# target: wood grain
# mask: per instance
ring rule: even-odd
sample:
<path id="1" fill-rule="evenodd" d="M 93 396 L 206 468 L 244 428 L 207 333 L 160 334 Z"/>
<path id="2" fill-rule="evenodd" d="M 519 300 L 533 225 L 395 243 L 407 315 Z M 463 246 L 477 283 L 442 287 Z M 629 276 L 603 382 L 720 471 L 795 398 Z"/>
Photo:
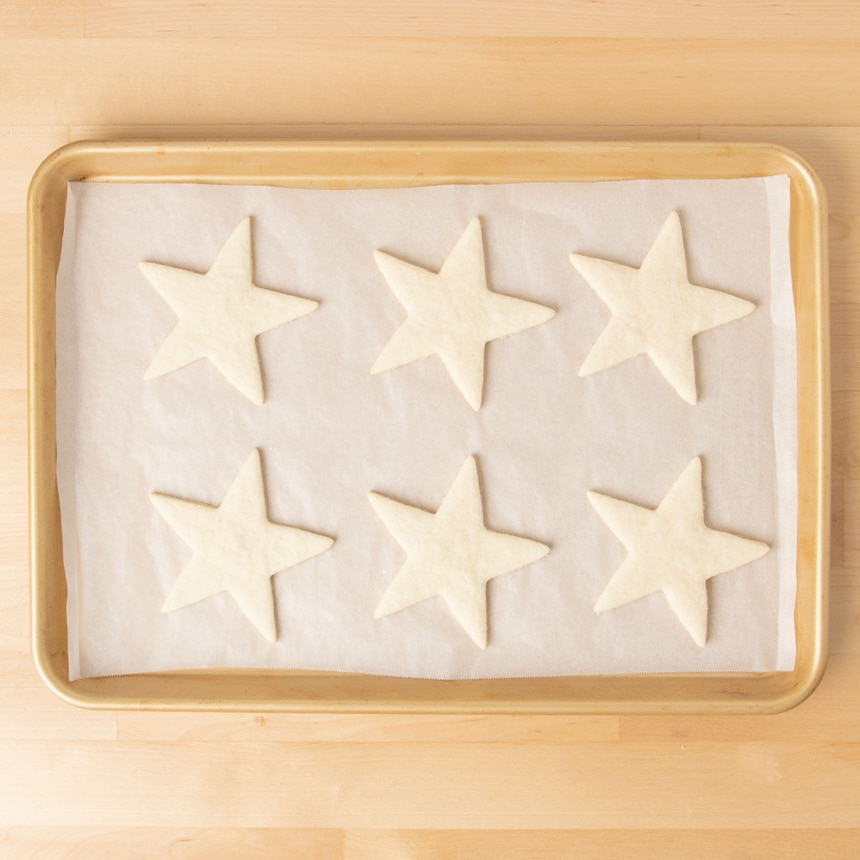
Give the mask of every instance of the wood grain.
<path id="1" fill-rule="evenodd" d="M 281 828 L 184 828 L 130 827 L 107 828 L 15 827 L 0 831 L 0 852 L 9 857 L 32 857 L 42 860 L 90 860 L 94 858 L 169 857 L 181 860 L 209 860 L 213 857 L 262 860 L 282 860 L 287 857 L 315 860 L 437 860 L 450 857 L 467 857 L 471 860 L 497 860 L 508 856 L 533 860 L 577 860 L 584 857 L 599 857 L 603 860 L 629 860 L 632 854 L 664 860 L 709 860 L 714 857 L 747 857 L 759 860 L 807 860 L 812 857 L 849 857 L 860 836 L 860 831 L 852 829 L 814 830 L 674 830 L 670 839 L 660 830 L 521 831 L 383 830 L 288 830 Z"/>
<path id="2" fill-rule="evenodd" d="M 860 479 L 860 392 L 853 390 L 835 390 L 833 394 L 833 473 L 838 477 L 855 480 Z M 852 527 L 849 523 L 846 527 L 846 534 L 850 533 Z"/>
<path id="3" fill-rule="evenodd" d="M 860 415 L 860 104 L 856 96 L 860 8 L 850 0 L 707 0 L 702 3 L 568 0 L 424 0 L 400 4 L 374 0 L 335 0 L 238 3 L 233 0 L 8 0 L 0 5 L 0 488 L 0 856 L 45 858 L 202 857 L 413 858 L 719 857 L 844 858 L 856 855 L 860 831 Z M 30 658 L 27 575 L 24 216 L 27 186 L 36 165 L 58 145 L 84 138 L 257 138 L 692 139 L 775 142 L 794 148 L 821 174 L 830 200 L 834 415 L 833 553 L 830 665 L 818 691 L 796 710 L 770 717 L 420 717 L 237 715 L 88 712 L 68 706 L 46 690 Z"/>
<path id="4" fill-rule="evenodd" d="M 834 391 L 853 391 L 860 388 L 860 354 L 851 348 L 860 336 L 860 304 L 837 304 L 833 303 L 832 308 L 831 341 L 832 347 L 832 387 Z"/>
<path id="5" fill-rule="evenodd" d="M 117 736 L 124 740 L 153 741 L 287 741 L 291 742 L 442 743 L 452 742 L 562 744 L 616 741 L 619 737 L 619 720 L 618 716 L 533 717 L 527 720 L 514 716 L 452 716 L 308 715 L 186 714 L 182 713 L 160 714 L 130 711 L 117 713 Z"/>
<path id="6" fill-rule="evenodd" d="M 758 860 L 807 860 L 812 857 L 848 857 L 860 836 L 857 830 L 691 830 L 674 830 L 669 838 L 660 830 L 637 830 L 545 831 L 541 833 L 508 831 L 347 831 L 344 857 L 348 860 L 375 860 L 380 857 L 416 860 L 437 860 L 448 857 L 467 857 L 471 860 L 495 860 L 502 857 L 527 858 L 531 860 L 579 860 L 583 858 L 599 858 L 603 860 L 629 860 L 633 857 L 658 857 L 662 860 L 710 860 L 714 858 L 754 858 Z"/>
<path id="7" fill-rule="evenodd" d="M 25 566 L 28 558 L 26 541 L 21 541 L 21 536 L 27 534 L 27 476 L 26 453 L 26 392 L 22 390 L 0 390 L 0 447 L 0 473 L 3 477 L 0 487 L 0 522 L 4 523 L 0 535 L 0 564 L 12 567 Z"/>
<path id="8" fill-rule="evenodd" d="M 845 529 L 844 478 L 832 478 L 831 507 L 831 568 L 839 568 L 845 566 Z"/>
<path id="9" fill-rule="evenodd" d="M 13 778 L 0 785 L 0 824 L 72 826 L 84 819 L 115 827 L 128 822 L 130 811 L 147 808 L 147 820 L 153 826 L 368 828 L 594 829 L 611 818 L 632 829 L 672 828 L 681 815 L 690 828 L 852 828 L 858 814 L 852 804 L 832 802 L 839 795 L 849 799 L 860 791 L 860 745 L 824 742 L 714 741 L 544 745 L 449 743 L 330 744 L 243 742 L 239 756 L 235 745 L 217 742 L 147 743 L 88 741 L 0 741 L 0 758 Z M 152 802 L 169 788 L 163 803 Z"/>
<path id="10" fill-rule="evenodd" d="M 47 125 L 19 126 L 4 123 L 0 127 L 0 146 L 4 155 L 0 163 L 0 215 L 14 214 L 20 216 L 25 212 L 27 190 L 31 177 L 37 166 L 50 152 L 68 142 L 68 127 Z M 5 74 L 0 74 L 0 80 L 4 81 L 2 96 L 5 111 L 7 92 L 10 88 L 7 77 L 12 77 L 14 73 L 4 69 Z M 4 63 L 0 53 L 0 66 Z"/>
<path id="11" fill-rule="evenodd" d="M 454 6 L 447 0 L 426 0 L 418 6 L 374 0 L 320 0 L 316 8 L 328 18 L 327 32 L 333 35 L 402 37 L 415 36 L 503 36 L 643 38 L 664 36 L 667 20 L 673 20 L 673 35 L 677 38 L 744 38 L 752 34 L 759 38 L 799 39 L 812 37 L 838 40 L 860 36 L 858 28 L 841 30 L 837 25 L 849 8 L 848 0 L 827 0 L 813 9 L 801 0 L 778 4 L 756 0 L 732 0 L 719 4 L 690 4 L 682 0 L 668 0 L 657 6 L 626 0 L 597 3 L 585 0 L 478 0 Z M 225 0 L 203 4 L 179 4 L 161 0 L 144 5 L 116 0 L 90 0 L 83 5 L 81 18 L 85 36 L 206 36 L 281 37 L 318 35 L 320 22 L 308 12 L 306 3 L 294 1 L 264 0 L 254 3 L 256 14 L 248 14 L 247 8 Z"/>
<path id="12" fill-rule="evenodd" d="M 510 123 L 485 123 L 481 124 L 457 122 L 423 123 L 388 122 L 382 123 L 328 123 L 322 122 L 262 123 L 173 124 L 93 125 L 72 125 L 69 129 L 70 140 L 147 140 L 163 138 L 168 135 L 171 140 L 347 140 L 541 140 L 545 141 L 592 140 L 697 140 L 701 131 L 697 126 L 543 124 L 539 126 Z"/>
<path id="13" fill-rule="evenodd" d="M 0 215 L 0 284 L 5 285 L 0 291 L 0 317 L 3 334 L 0 338 L 0 389 L 26 389 L 26 252 L 25 226 L 23 217 L 19 215 Z"/>
<path id="14" fill-rule="evenodd" d="M 264 828 L 210 828 L 124 827 L 108 828 L 80 827 L 13 827 L 0 831 L 0 856 L 46 860 L 78 860 L 170 857 L 179 860 L 209 860 L 213 858 L 267 860 L 298 858 L 302 860 L 330 860 L 344 857 L 344 832 L 336 830 L 315 830 Z"/>
<path id="15" fill-rule="evenodd" d="M 64 0 L 64 2 L 51 2 L 20 0 L 9 0 L 0 6 L 0 32 L 8 38 L 29 38 L 78 37 L 84 35 L 84 20 L 83 13 L 86 0 Z"/>
<path id="16" fill-rule="evenodd" d="M 815 38 L 837 40 L 860 37 L 860 26 L 843 26 L 852 8 L 851 0 L 823 0 L 815 6 L 803 0 L 775 3 L 764 0 L 725 0 L 721 3 L 688 3 L 683 0 L 666 0 L 657 6 L 626 0 L 596 3 L 591 0 L 478 0 L 453 6 L 448 0 L 425 0 L 420 5 L 391 3 L 384 0 L 317 0 L 313 15 L 301 0 L 259 0 L 239 4 L 226 0 L 193 3 L 156 0 L 146 3 L 123 0 L 66 0 L 62 3 L 6 0 L 0 13 L 0 27 L 10 38 L 126 36 L 145 39 L 182 36 L 281 38 L 318 35 L 322 16 L 328 35 L 405 37 L 414 36 L 497 36 L 641 38 L 665 36 L 667 21 L 671 21 L 675 38 L 762 38 L 787 40 Z"/>
<path id="17" fill-rule="evenodd" d="M 805 122 L 817 125 L 854 125 L 860 122 L 860 102 L 853 97 L 859 41 L 744 41 L 742 50 L 721 40 L 629 39 L 622 46 L 613 39 L 467 38 L 250 38 L 239 40 L 188 38 L 154 39 L 0 39 L 0 79 L 5 80 L 4 121 L 15 125 L 78 125 L 99 117 L 101 123 L 188 123 L 187 101 L 164 94 L 193 92 L 195 120 L 214 124 L 229 116 L 234 122 L 259 123 L 286 116 L 297 122 L 501 123 L 515 117 L 518 123 L 677 124 L 681 116 L 686 124 L 795 124 L 802 104 Z M 36 48 L 52 61 L 37 65 L 30 60 Z M 588 81 L 586 86 L 570 86 L 574 81 Z"/>
<path id="18" fill-rule="evenodd" d="M 831 620 L 830 641 L 832 652 L 836 654 L 860 654 L 860 577 L 855 569 L 838 570 L 833 568 L 831 575 Z M 846 714 L 842 719 L 850 719 Z"/>
<path id="19" fill-rule="evenodd" d="M 845 565 L 851 567 L 860 567 L 860 529 L 854 524 L 860 522 L 860 480 L 844 480 L 843 493 L 843 503 L 848 525 L 844 533 L 843 542 L 843 557 Z"/>
<path id="20" fill-rule="evenodd" d="M 24 652 L 18 660 L 7 660 L 3 662 L 5 683 L 0 691 L 0 739 L 14 741 L 19 739 L 36 740 L 55 740 L 59 738 L 66 742 L 74 742 L 80 740 L 113 740 L 117 737 L 115 713 L 109 712 L 85 711 L 81 709 L 70 710 L 68 706 L 51 693 L 37 675 L 29 655 Z M 0 856 L 2 856 L 2 842 L 0 842 Z"/>

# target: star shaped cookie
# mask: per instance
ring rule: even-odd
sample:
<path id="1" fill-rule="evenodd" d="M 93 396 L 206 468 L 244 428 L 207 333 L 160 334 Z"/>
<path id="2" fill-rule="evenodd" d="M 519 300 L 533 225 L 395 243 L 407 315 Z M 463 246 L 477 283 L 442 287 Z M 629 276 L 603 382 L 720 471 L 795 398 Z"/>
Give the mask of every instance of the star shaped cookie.
<path id="1" fill-rule="evenodd" d="M 594 609 L 599 613 L 619 607 L 661 590 L 671 607 L 697 644 L 703 647 L 706 641 L 708 606 L 706 581 L 712 577 L 738 568 L 761 557 L 769 551 L 768 544 L 708 528 L 705 524 L 701 459 L 694 457 L 655 510 L 595 492 L 589 492 L 587 496 L 595 510 L 628 550 L 628 554 L 598 599 Z"/>
<path id="2" fill-rule="evenodd" d="M 434 596 L 442 596 L 457 620 L 479 647 L 486 648 L 488 639 L 486 590 L 489 580 L 528 565 L 550 552 L 547 546 L 532 540 L 488 530 L 484 525 L 482 501 L 475 458 L 469 456 L 437 511 L 431 513 L 375 493 L 370 493 L 370 502 L 388 529 L 409 556 L 385 592 L 375 612 L 376 619 L 399 611 Z"/>
<path id="3" fill-rule="evenodd" d="M 611 310 L 611 319 L 588 354 L 579 372 L 581 377 L 609 368 L 642 354 L 647 355 L 684 400 L 692 405 L 697 402 L 693 338 L 697 334 L 743 317 L 754 311 L 754 303 L 723 292 L 691 284 L 688 280 L 684 245 L 679 214 L 671 212 L 639 269 L 579 254 L 570 254 L 571 263 Z"/>
<path id="4" fill-rule="evenodd" d="M 227 240 L 207 273 L 203 274 L 154 262 L 140 262 L 140 268 L 145 276 L 177 314 L 180 320 L 161 346 L 145 374 L 147 380 L 175 371 L 203 358 L 208 358 L 236 388 L 256 404 L 264 403 L 264 392 L 256 341 L 258 335 L 312 312 L 319 302 L 257 287 L 253 281 L 250 217 L 245 218 Z"/>
<path id="5" fill-rule="evenodd" d="M 180 574 L 162 606 L 162 612 L 174 611 L 225 591 L 229 592 L 244 613 L 267 639 L 274 642 L 277 637 L 271 576 L 326 551 L 334 542 L 332 538 L 290 526 L 273 523 L 268 520 L 259 452 L 255 449 L 245 462 L 219 507 L 157 493 L 151 494 L 151 500 L 161 515 L 194 552 L 192 559 Z"/>
<path id="6" fill-rule="evenodd" d="M 469 224 L 437 274 L 377 250 L 374 259 L 392 290 L 407 312 L 407 318 L 395 332 L 372 367 L 371 373 L 376 374 L 436 355 L 440 357 L 456 385 L 473 409 L 480 409 L 482 402 L 486 344 L 543 323 L 554 316 L 554 310 L 535 303 L 490 291 L 487 285 L 480 219 L 476 217 Z"/>

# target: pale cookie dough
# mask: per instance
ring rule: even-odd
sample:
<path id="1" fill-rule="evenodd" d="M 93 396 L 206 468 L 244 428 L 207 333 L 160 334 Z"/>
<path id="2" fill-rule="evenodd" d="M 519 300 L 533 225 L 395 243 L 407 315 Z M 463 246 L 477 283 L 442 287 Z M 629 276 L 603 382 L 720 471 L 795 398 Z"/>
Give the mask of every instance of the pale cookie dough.
<path id="1" fill-rule="evenodd" d="M 579 254 L 570 254 L 571 263 L 611 310 L 613 316 L 587 356 L 579 372 L 581 377 L 612 367 L 639 355 L 646 354 L 685 401 L 692 404 L 697 402 L 693 339 L 696 334 L 746 316 L 754 310 L 754 303 L 720 291 L 693 285 L 688 281 L 685 252 L 680 220 L 677 212 L 672 212 L 664 223 L 657 238 L 639 269 Z"/>
<path id="2" fill-rule="evenodd" d="M 433 513 L 405 504 L 375 493 L 370 493 L 370 502 L 388 529 L 409 556 L 385 592 L 375 612 L 377 619 L 438 595 L 442 596 L 458 621 L 477 645 L 483 649 L 487 647 L 488 635 L 486 589 L 490 579 L 523 567 L 545 556 L 550 548 L 535 541 L 488 530 L 484 526 L 482 501 L 475 458 L 469 456 L 437 511 Z"/>
<path id="3" fill-rule="evenodd" d="M 256 336 L 307 314 L 318 308 L 318 302 L 258 287 L 253 282 L 250 218 L 245 218 L 232 233 L 206 275 L 153 262 L 140 262 L 140 268 L 146 277 L 179 316 L 179 322 L 163 343 L 145 374 L 147 380 L 184 367 L 202 358 L 208 358 L 237 389 L 256 404 L 264 403 L 263 385 L 256 343 Z"/>
<path id="4" fill-rule="evenodd" d="M 628 554 L 597 601 L 595 611 L 599 613 L 619 607 L 658 591 L 664 593 L 671 607 L 700 648 L 706 642 L 708 606 L 706 581 L 713 576 L 735 569 L 759 558 L 770 550 L 767 544 L 711 529 L 705 526 L 701 460 L 697 457 L 691 461 L 654 511 L 650 509 L 595 492 L 588 492 L 587 496 L 595 510 L 628 550 Z"/>
<path id="5" fill-rule="evenodd" d="M 268 640 L 276 642 L 277 636 L 271 577 L 278 572 L 294 566 L 327 550 L 334 542 L 332 538 L 293 527 L 269 522 L 267 515 L 263 479 L 259 452 L 255 449 L 243 465 L 219 507 L 156 493 L 151 495 L 152 502 L 167 522 L 194 551 L 192 559 L 180 574 L 162 606 L 163 613 L 176 610 L 225 591 L 229 592 L 244 613 Z"/>
<path id="6" fill-rule="evenodd" d="M 481 224 L 477 216 L 469 224 L 437 274 L 377 250 L 374 259 L 395 295 L 407 312 L 407 318 L 395 332 L 372 367 L 371 373 L 375 374 L 421 360 L 435 354 L 439 355 L 456 385 L 473 409 L 479 410 L 482 402 L 485 354 L 485 345 L 489 342 L 530 328 L 553 318 L 555 311 L 542 305 L 489 291 L 486 280 Z"/>

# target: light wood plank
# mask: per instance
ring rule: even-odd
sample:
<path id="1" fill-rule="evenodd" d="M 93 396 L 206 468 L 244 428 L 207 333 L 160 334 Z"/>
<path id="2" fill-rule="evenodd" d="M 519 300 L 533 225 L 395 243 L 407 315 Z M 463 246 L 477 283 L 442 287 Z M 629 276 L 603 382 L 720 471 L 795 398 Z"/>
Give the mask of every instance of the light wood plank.
<path id="1" fill-rule="evenodd" d="M 7 38 L 70 37 L 79 37 L 84 35 L 84 22 L 83 7 L 87 0 L 65 0 L 61 3 L 54 0 L 5 0 L 0 6 L 0 33 Z"/>
<path id="2" fill-rule="evenodd" d="M 471 860 L 505 860 L 511 858 L 534 860 L 579 860 L 583 858 L 599 858 L 603 860 L 630 860 L 634 858 L 654 858 L 658 860 L 712 860 L 716 858 L 754 858 L 758 860 L 827 860 L 851 856 L 860 839 L 860 830 L 691 830 L 663 831 L 647 830 L 544 831 L 538 834 L 533 831 L 460 831 L 438 830 L 400 831 L 347 831 L 344 858 L 351 860 L 437 860 L 450 857 L 462 857 Z"/>
<path id="3" fill-rule="evenodd" d="M 450 0 L 425 0 L 420 4 L 391 3 L 386 0 L 320 0 L 310 5 L 299 0 L 261 0 L 240 4 L 226 0 L 212 0 L 206 3 L 164 0 L 87 0 L 85 15 L 86 35 L 147 38 L 171 36 L 280 37 L 325 35 L 406 37 L 417 36 L 515 36 L 640 38 L 665 36 L 668 20 L 675 38 L 847 39 L 860 37 L 860 30 L 850 13 L 850 0 L 823 0 L 816 8 L 803 0 L 785 0 L 777 4 L 763 0 L 729 0 L 691 4 L 683 0 L 664 0 L 659 4 L 644 4 L 635 0 L 614 0 L 598 3 L 588 0 L 474 0 L 468 3 L 455 3 Z"/>
<path id="4" fill-rule="evenodd" d="M 616 741 L 619 736 L 617 716 L 535 717 L 525 720 L 515 716 L 432 716 L 414 715 L 398 716 L 301 714 L 293 715 L 203 714 L 120 712 L 117 716 L 119 738 L 125 740 L 152 741 L 262 741 L 384 743 L 506 743 L 562 744 Z"/>
<path id="5" fill-rule="evenodd" d="M 14 564 L 0 564 L 0 655 L 10 658 L 13 654 L 16 659 L 23 655 L 29 657 L 29 587 L 28 570 L 25 562 Z M 10 685 L 17 672 L 5 676 Z"/>
<path id="6" fill-rule="evenodd" d="M 0 389 L 22 389 L 26 387 L 26 235 L 24 215 L 0 215 Z"/>
<path id="7" fill-rule="evenodd" d="M 845 479 L 860 480 L 860 391 L 836 390 L 832 396 L 832 451 L 834 475 Z M 846 521 L 846 540 L 852 525 Z"/>
<path id="8" fill-rule="evenodd" d="M 179 858 L 183 860 L 245 860 L 283 860 L 290 857 L 299 860 L 339 860 L 343 855 L 343 832 L 335 830 L 240 828 L 177 828 L 135 827 L 99 828 L 82 826 L 62 828 L 11 827 L 0 831 L 0 855 L 5 857 L 30 858 L 34 860 L 80 860 L 128 858 Z"/>
<path id="9" fill-rule="evenodd" d="M 598 856 L 603 860 L 628 860 L 634 852 L 636 857 L 670 860 L 722 857 L 754 857 L 758 860 L 794 860 L 846 858 L 860 838 L 859 830 L 709 830 L 674 830 L 669 838 L 661 831 L 636 830 L 546 831 L 538 835 L 534 831 L 350 830 L 344 836 L 341 831 L 250 828 L 191 829 L 142 827 L 124 828 L 52 828 L 12 827 L 0 832 L 0 849 L 12 856 L 51 860 L 89 860 L 97 858 L 174 856 L 186 860 L 217 858 L 273 858 L 296 857 L 305 860 L 430 860 L 447 857 L 467 857 L 471 860 L 504 860 L 508 858 L 535 860 L 559 860 Z"/>
<path id="10" fill-rule="evenodd" d="M 318 123 L 247 124 L 228 124 L 74 125 L 70 127 L 70 139 L 75 140 L 119 140 L 128 139 L 197 140 L 473 140 L 696 140 L 700 134 L 696 126 L 670 125 L 597 125 L 492 123 L 479 125 L 471 123 L 430 123 L 424 122 L 402 123 Z"/>
<path id="11" fill-rule="evenodd" d="M 843 552 L 846 567 L 860 567 L 860 480 L 845 480 L 843 489 L 845 517 L 844 536 L 844 547 Z"/>
<path id="12" fill-rule="evenodd" d="M 6 123 L 76 125 L 93 122 L 116 124 L 270 122 L 273 115 L 295 122 L 343 122 L 500 123 L 516 118 L 521 123 L 674 124 L 797 123 L 799 105 L 806 123 L 824 125 L 860 124 L 860 100 L 854 99 L 858 43 L 848 41 L 746 42 L 740 56 L 735 45 L 719 41 L 627 39 L 622 53 L 614 39 L 457 38 L 369 39 L 291 38 L 233 40 L 182 38 L 150 41 L 142 52 L 140 39 L 4 40 L 0 43 L 0 78 L 9 82 L 4 95 Z M 194 98 L 165 98 L 166 93 L 192 93 Z M 732 97 L 704 97 L 719 91 Z"/>
<path id="13" fill-rule="evenodd" d="M 834 478 L 832 482 L 831 505 L 831 568 L 840 568 L 845 566 L 844 544 L 845 528 L 844 481 L 840 478 Z"/>
<path id="14" fill-rule="evenodd" d="M 860 351 L 856 347 L 860 339 L 860 304 L 834 304 L 831 308 L 831 359 L 832 389 L 837 390 L 860 390 Z"/>
<path id="15" fill-rule="evenodd" d="M 0 390 L 0 473 L 3 477 L 0 483 L 0 521 L 4 525 L 0 532 L 0 561 L 4 566 L 25 565 L 28 557 L 27 536 L 28 532 L 27 491 L 27 449 L 26 426 L 27 415 L 26 392 L 22 390 Z"/>
<path id="16" fill-rule="evenodd" d="M 115 713 L 107 711 L 88 711 L 70 706 L 52 693 L 37 674 L 30 653 L 14 654 L 4 650 L 2 662 L 5 680 L 0 688 L 0 739 L 54 740 L 63 739 L 70 742 L 80 740 L 113 740 L 117 737 Z M 3 856 L 3 844 L 0 840 L 0 856 Z"/>
<path id="17" fill-rule="evenodd" d="M 834 177 L 829 183 L 827 189 L 830 199 L 838 201 L 838 205 L 853 206 L 853 211 L 847 214 L 831 209 L 829 217 L 829 231 L 831 294 L 833 303 L 840 305 L 850 302 L 860 302 L 860 195 L 852 195 L 843 201 L 843 195 L 838 190 L 839 181 Z M 837 322 L 837 316 L 834 310 L 833 320 Z M 860 142 L 860 132 L 857 140 Z"/>
<path id="18" fill-rule="evenodd" d="M 835 570 L 831 570 L 830 594 L 830 632 L 829 637 L 831 657 L 837 654 L 860 654 L 860 576 L 855 569 Z"/>
<path id="19" fill-rule="evenodd" d="M 4 56 L 5 46 L 0 38 L 0 78 L 3 82 L 3 115 L 0 119 L 4 124 L 0 126 L 0 150 L 3 154 L 0 164 L 0 215 L 13 214 L 21 216 L 26 210 L 27 190 L 33 173 L 43 159 L 56 149 L 68 142 L 68 130 L 66 126 L 39 125 L 45 121 L 38 108 L 33 111 L 34 123 L 30 125 L 14 125 L 14 120 L 7 115 L 8 98 L 19 85 L 20 80 L 31 75 L 29 67 L 37 58 L 31 58 L 31 62 L 16 70 L 7 66 L 8 57 Z M 39 104 L 38 95 L 30 92 L 30 97 L 35 99 L 35 104 Z M 35 47 L 38 43 L 27 43 Z"/>
<path id="20" fill-rule="evenodd" d="M 612 820 L 632 829 L 675 827 L 682 818 L 688 828 L 848 828 L 860 826 L 860 806 L 845 801 L 860 792 L 860 744 L 738 742 L 595 744 L 561 746 L 460 744 L 317 744 L 247 743 L 146 743 L 83 741 L 0 741 L 0 759 L 11 778 L 0 783 L 0 824 L 71 826 L 83 820 L 99 826 L 120 826 L 143 812 L 149 826 L 251 827 L 560 829 L 601 827 Z"/>

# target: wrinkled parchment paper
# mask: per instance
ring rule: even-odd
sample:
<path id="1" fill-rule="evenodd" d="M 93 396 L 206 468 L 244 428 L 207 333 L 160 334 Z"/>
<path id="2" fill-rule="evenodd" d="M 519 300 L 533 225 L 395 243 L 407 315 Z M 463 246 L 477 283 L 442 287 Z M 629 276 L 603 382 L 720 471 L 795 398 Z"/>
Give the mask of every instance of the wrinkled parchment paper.
<path id="1" fill-rule="evenodd" d="M 67 578 L 71 678 L 204 667 L 287 667 L 440 678 L 657 672 L 791 670 L 795 654 L 796 437 L 795 330 L 788 257 L 788 178 L 441 186 L 410 189 L 331 191 L 229 186 L 77 183 L 70 186 L 57 294 L 58 473 Z M 578 370 L 610 313 L 568 261 L 573 251 L 639 267 L 670 210 L 680 211 L 691 282 L 740 295 L 758 304 L 752 315 L 695 337 L 699 404 L 688 406 L 644 356 L 580 380 Z M 437 357 L 376 376 L 368 371 L 405 314 L 372 259 L 376 248 L 437 272 L 473 216 L 481 217 L 490 289 L 552 306 L 558 313 L 549 323 L 488 345 L 483 409 L 469 409 Z M 490 646 L 483 652 L 472 643 L 439 597 L 377 621 L 373 609 L 406 557 L 367 502 L 371 490 L 435 511 L 469 454 L 477 458 L 488 528 L 529 537 L 552 546 L 546 559 L 493 580 L 488 587 Z M 159 607 L 192 552 L 149 503 L 153 491 L 217 505 L 254 447 L 261 449 L 270 519 L 335 536 L 332 550 L 274 577 L 279 641 L 267 643 L 226 593 L 166 615 Z M 591 489 L 654 508 L 694 455 L 703 457 L 707 525 L 767 542 L 773 549 L 759 561 L 709 580 L 708 644 L 698 649 L 659 593 L 599 616 L 592 607 L 626 552 L 585 499 Z M 144 260 L 205 272 L 240 219 L 251 215 L 256 284 L 318 300 L 318 311 L 258 338 L 267 402 L 254 406 L 205 360 L 152 381 L 143 374 L 177 318 L 137 268 Z"/>

